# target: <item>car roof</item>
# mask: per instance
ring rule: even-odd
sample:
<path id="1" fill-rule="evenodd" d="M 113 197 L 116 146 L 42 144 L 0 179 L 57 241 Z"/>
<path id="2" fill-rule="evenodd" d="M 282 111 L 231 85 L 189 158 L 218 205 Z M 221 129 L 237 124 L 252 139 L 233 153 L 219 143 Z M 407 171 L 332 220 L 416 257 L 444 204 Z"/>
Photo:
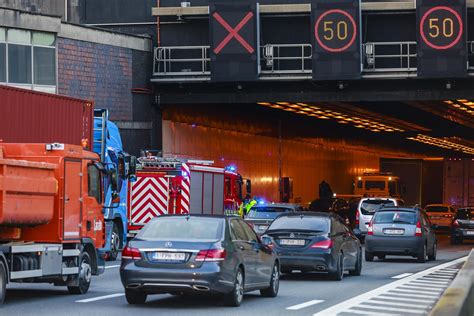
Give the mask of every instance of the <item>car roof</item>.
<path id="1" fill-rule="evenodd" d="M 362 200 L 360 201 L 373 200 L 394 200 L 392 201 L 400 200 L 399 198 L 389 197 L 364 197 L 360 199 Z"/>
<path id="2" fill-rule="evenodd" d="M 415 207 L 404 207 L 390 206 L 386 206 L 388 207 L 383 207 L 377 210 L 377 212 L 390 211 L 395 211 L 393 210 L 400 211 L 406 211 L 415 212 L 419 212 L 423 211 L 422 209 Z"/>
<path id="3" fill-rule="evenodd" d="M 257 204 L 252 207 L 279 207 L 292 208 L 296 208 L 301 206 L 299 204 L 289 203 L 260 203 L 262 204 Z"/>
<path id="4" fill-rule="evenodd" d="M 298 216 L 307 217 L 326 217 L 324 218 L 336 217 L 337 215 L 332 213 L 324 212 L 296 212 L 292 213 L 284 213 L 278 216 L 277 218 L 284 217 L 300 217 Z"/>
<path id="5" fill-rule="evenodd" d="M 447 204 L 429 204 L 424 207 L 439 206 L 446 207 L 450 207 L 453 205 Z"/>
<path id="6" fill-rule="evenodd" d="M 238 217 L 236 214 L 235 216 L 229 215 L 222 215 L 202 214 L 164 214 L 166 215 L 161 215 L 152 219 L 152 220 L 162 218 L 174 218 L 193 217 L 210 218 L 221 219 L 230 218 L 234 217 Z"/>

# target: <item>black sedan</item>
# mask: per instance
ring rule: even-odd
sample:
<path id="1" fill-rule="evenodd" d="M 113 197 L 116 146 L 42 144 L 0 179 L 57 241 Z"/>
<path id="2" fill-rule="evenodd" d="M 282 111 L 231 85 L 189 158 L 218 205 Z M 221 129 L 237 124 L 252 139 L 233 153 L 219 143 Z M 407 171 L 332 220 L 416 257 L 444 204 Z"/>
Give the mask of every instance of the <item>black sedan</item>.
<path id="1" fill-rule="evenodd" d="M 197 294 L 221 294 L 228 306 L 240 306 L 245 292 L 260 290 L 261 296 L 276 297 L 279 289 L 280 266 L 279 259 L 271 248 L 262 244 L 259 238 L 249 225 L 239 218 L 235 217 L 185 215 L 187 216 L 162 216 L 151 220 L 123 250 L 120 271 L 121 280 L 124 287 L 127 301 L 131 304 L 141 304 L 145 302 L 148 295 L 161 293 L 180 294 L 190 293 Z"/>
<path id="2" fill-rule="evenodd" d="M 453 221 L 451 227 L 451 244 L 462 244 L 466 240 L 474 240 L 474 207 L 465 207 L 457 210 L 454 216 Z"/>
<path id="3" fill-rule="evenodd" d="M 271 245 L 277 253 L 280 259 L 281 271 L 285 273 L 290 273 L 294 270 L 300 270 L 304 272 L 316 271 L 329 273 L 333 280 L 342 280 L 344 271 L 348 269 L 351 275 L 360 275 L 362 266 L 362 250 L 358 239 L 336 214 L 328 213 L 296 213 L 282 215 L 276 218 L 262 238 L 265 243 Z"/>

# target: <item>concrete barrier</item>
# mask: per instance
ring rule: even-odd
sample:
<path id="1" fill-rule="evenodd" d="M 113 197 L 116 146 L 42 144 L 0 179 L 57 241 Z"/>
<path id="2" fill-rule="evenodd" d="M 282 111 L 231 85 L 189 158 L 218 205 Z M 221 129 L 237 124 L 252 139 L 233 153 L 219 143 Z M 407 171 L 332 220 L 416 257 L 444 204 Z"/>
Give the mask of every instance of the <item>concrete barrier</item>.
<path id="1" fill-rule="evenodd" d="M 474 316 L 474 249 L 473 249 L 467 259 L 467 260 L 451 284 L 442 295 L 440 299 L 431 312 L 430 316 Z"/>

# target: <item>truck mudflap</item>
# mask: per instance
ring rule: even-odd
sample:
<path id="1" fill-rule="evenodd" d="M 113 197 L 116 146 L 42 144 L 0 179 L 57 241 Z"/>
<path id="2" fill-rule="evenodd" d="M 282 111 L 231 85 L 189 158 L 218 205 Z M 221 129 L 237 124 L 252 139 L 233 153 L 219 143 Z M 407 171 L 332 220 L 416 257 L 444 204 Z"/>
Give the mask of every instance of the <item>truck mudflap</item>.
<path id="1" fill-rule="evenodd" d="M 105 252 L 101 249 L 97 249 L 94 245 L 94 243 L 92 239 L 88 238 L 83 238 L 82 241 L 83 247 L 82 252 L 87 251 L 89 254 L 91 258 L 92 266 L 92 275 L 99 275 L 105 272 Z"/>

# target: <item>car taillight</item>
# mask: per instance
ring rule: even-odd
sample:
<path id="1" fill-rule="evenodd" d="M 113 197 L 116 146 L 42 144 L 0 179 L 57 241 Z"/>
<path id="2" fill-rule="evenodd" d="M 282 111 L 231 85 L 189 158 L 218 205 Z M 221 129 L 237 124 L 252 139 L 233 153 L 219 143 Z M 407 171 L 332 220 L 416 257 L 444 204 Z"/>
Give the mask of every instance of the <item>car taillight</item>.
<path id="1" fill-rule="evenodd" d="M 325 240 L 319 241 L 314 243 L 309 247 L 312 248 L 317 248 L 324 249 L 328 249 L 332 247 L 332 241 L 331 239 L 327 239 Z"/>
<path id="2" fill-rule="evenodd" d="M 455 219 L 452 224 L 452 226 L 457 227 L 461 226 L 460 225 L 457 219 Z"/>
<path id="3" fill-rule="evenodd" d="M 355 225 L 358 226 L 359 226 L 359 220 L 360 216 L 358 211 L 356 212 Z"/>
<path id="4" fill-rule="evenodd" d="M 372 220 L 371 220 L 368 225 L 368 230 L 367 234 L 369 235 L 373 235 L 373 227 Z"/>
<path id="5" fill-rule="evenodd" d="M 195 261 L 207 261 L 205 262 L 214 261 L 222 261 L 225 259 L 226 255 L 226 250 L 224 249 L 211 249 L 207 250 L 200 250 L 195 259 Z"/>
<path id="6" fill-rule="evenodd" d="M 141 254 L 139 250 L 140 249 L 130 247 L 129 248 L 128 245 L 122 250 L 122 258 L 127 259 L 137 260 L 141 259 Z"/>
<path id="7" fill-rule="evenodd" d="M 422 236 L 421 224 L 419 220 L 416 225 L 415 234 L 415 236 L 420 237 Z"/>
<path id="8" fill-rule="evenodd" d="M 444 215 L 443 216 L 443 217 L 450 218 L 454 217 L 453 216 L 452 214 L 446 214 Z"/>

